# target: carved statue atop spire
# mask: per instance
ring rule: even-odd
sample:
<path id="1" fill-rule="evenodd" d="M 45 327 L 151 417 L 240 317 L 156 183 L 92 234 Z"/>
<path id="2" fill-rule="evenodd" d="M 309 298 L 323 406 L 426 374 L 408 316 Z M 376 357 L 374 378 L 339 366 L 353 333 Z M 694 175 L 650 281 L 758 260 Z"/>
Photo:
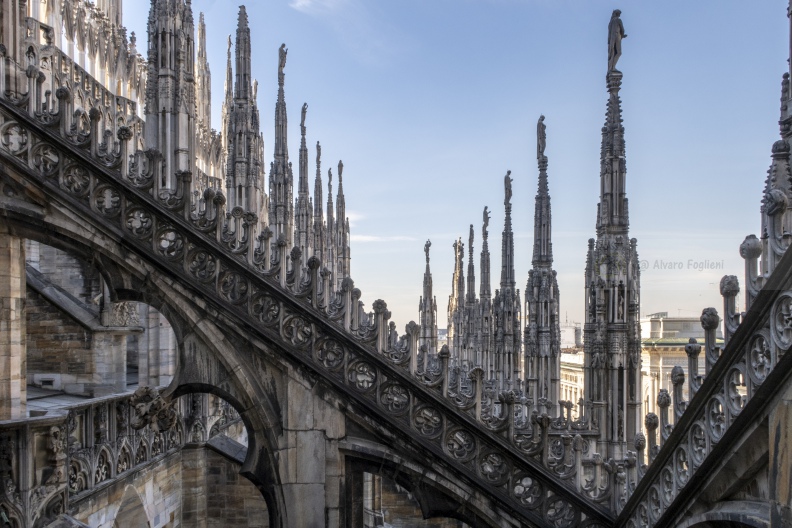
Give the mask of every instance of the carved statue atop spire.
<path id="1" fill-rule="evenodd" d="M 488 233 L 487 230 L 489 223 L 490 218 L 490 214 L 487 206 L 485 206 L 483 212 L 483 225 L 482 229 L 483 237 L 486 238 Z"/>
<path id="2" fill-rule="evenodd" d="M 621 55 L 621 40 L 627 37 L 620 17 L 621 11 L 617 9 L 612 12 L 612 17 L 609 23 L 608 32 L 608 72 L 616 70 L 616 65 Z"/>
<path id="3" fill-rule="evenodd" d="M 341 185 L 342 179 L 343 168 L 344 166 L 342 160 L 339 160 L 338 165 L 338 175 L 339 185 Z"/>
<path id="4" fill-rule="evenodd" d="M 537 124 L 537 159 L 541 160 L 544 156 L 545 158 L 544 153 L 546 145 L 546 126 L 544 123 L 545 116 L 540 114 Z"/>
<path id="5" fill-rule="evenodd" d="M 287 54 L 288 50 L 284 42 L 279 49 L 279 61 L 278 72 L 279 78 L 283 76 L 286 63 Z"/>
<path id="6" fill-rule="evenodd" d="M 509 169 L 506 174 L 504 180 L 505 192 L 504 205 L 510 205 L 510 201 L 512 196 L 512 180 L 510 177 L 511 172 Z"/>
<path id="7" fill-rule="evenodd" d="M 427 265 L 429 264 L 430 257 L 429 256 L 430 249 L 431 245 L 431 241 L 427 240 L 425 244 L 424 251 L 425 252 Z"/>
<path id="8" fill-rule="evenodd" d="M 305 126 L 305 120 L 308 107 L 307 103 L 304 103 L 302 107 L 301 114 L 301 121 L 300 125 L 302 130 L 304 130 Z"/>
<path id="9" fill-rule="evenodd" d="M 229 34 L 227 38 L 227 53 L 229 58 L 230 58 L 232 43 L 231 35 Z"/>
<path id="10" fill-rule="evenodd" d="M 316 160 L 317 168 L 321 167 L 320 166 L 321 154 L 321 146 L 319 141 L 317 141 L 316 146 Z"/>

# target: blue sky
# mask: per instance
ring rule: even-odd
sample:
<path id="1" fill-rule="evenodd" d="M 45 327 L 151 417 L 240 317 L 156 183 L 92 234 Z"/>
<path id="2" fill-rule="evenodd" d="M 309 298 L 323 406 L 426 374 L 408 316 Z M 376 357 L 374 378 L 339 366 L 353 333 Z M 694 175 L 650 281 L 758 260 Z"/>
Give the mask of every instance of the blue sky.
<path id="1" fill-rule="evenodd" d="M 259 82 L 258 96 L 267 160 L 272 157 L 278 50 L 283 41 L 289 49 L 286 82 L 291 158 L 298 159 L 300 107 L 308 101 L 308 144 L 323 143 L 323 172 L 343 158 L 347 209 L 352 223 L 352 275 L 368 309 L 376 298 L 385 299 L 399 328 L 416 317 L 424 267 L 423 248 L 426 238 L 432 241 L 432 267 L 440 326 L 444 326 L 453 268 L 452 241 L 461 236 L 467 242 L 469 223 L 476 227 L 475 253 L 479 255 L 481 211 L 486 204 L 491 209 L 490 238 L 494 290 L 499 282 L 504 173 L 512 170 L 517 284 L 524 289 L 531 260 L 533 207 L 536 190 L 535 124 L 540 113 L 546 116 L 555 264 L 560 284 L 562 317 L 579 322 L 583 316 L 583 273 L 588 239 L 593 237 L 599 185 L 599 147 L 607 97 L 605 86 L 607 26 L 613 8 L 620 8 L 626 32 L 619 68 L 624 74 L 622 89 L 632 236 L 638 239 L 639 258 L 649 267 L 642 274 L 642 314 L 668 310 L 672 315 L 699 315 L 705 306 L 723 307 L 717 284 L 724 273 L 745 279 L 738 247 L 747 234 L 758 233 L 761 193 L 778 127 L 781 74 L 788 70 L 789 26 L 784 0 L 753 2 L 722 0 L 635 2 L 593 0 L 254 0 L 246 5 L 252 28 L 253 75 Z M 214 127 L 218 128 L 225 68 L 226 35 L 235 33 L 238 4 L 224 0 L 193 0 L 196 22 L 200 11 L 205 12 L 212 81 Z M 125 2 L 125 26 L 139 35 L 138 49 L 145 50 L 147 2 Z M 693 266 L 704 260 L 722 268 L 698 272 Z"/>

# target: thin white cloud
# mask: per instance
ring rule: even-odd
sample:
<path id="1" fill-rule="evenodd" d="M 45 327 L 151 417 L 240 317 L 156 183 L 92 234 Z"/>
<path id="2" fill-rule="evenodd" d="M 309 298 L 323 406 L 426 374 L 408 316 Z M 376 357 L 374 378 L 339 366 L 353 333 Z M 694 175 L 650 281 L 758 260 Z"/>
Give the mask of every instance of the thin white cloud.
<path id="1" fill-rule="evenodd" d="M 289 6 L 296 10 L 307 14 L 316 15 L 328 13 L 335 11 L 341 7 L 348 1 L 346 0 L 291 0 Z"/>
<path id="2" fill-rule="evenodd" d="M 409 43 L 408 37 L 385 19 L 379 9 L 372 3 L 368 3 L 362 0 L 290 0 L 289 6 L 304 14 L 321 19 L 336 35 L 339 40 L 352 54 L 358 61 L 370 65 L 379 65 L 393 57 Z"/>
<path id="3" fill-rule="evenodd" d="M 362 243 L 373 242 L 381 242 L 404 241 L 416 241 L 417 239 L 413 237 L 407 236 L 385 236 L 363 235 L 356 235 L 352 234 L 351 237 L 352 242 Z"/>
<path id="4" fill-rule="evenodd" d="M 350 228 L 356 227 L 357 223 L 365 217 L 363 214 L 355 211 L 347 210 L 346 213 L 350 224 Z"/>

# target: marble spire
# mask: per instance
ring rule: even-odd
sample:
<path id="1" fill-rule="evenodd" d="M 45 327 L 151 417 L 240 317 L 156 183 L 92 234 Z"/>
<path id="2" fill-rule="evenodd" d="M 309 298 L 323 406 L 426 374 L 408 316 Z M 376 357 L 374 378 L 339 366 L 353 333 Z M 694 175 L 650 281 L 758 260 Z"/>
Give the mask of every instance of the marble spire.
<path id="1" fill-rule="evenodd" d="M 351 261 L 349 224 L 345 208 L 345 198 L 343 188 L 343 172 L 344 164 L 340 159 L 338 165 L 338 191 L 336 201 L 336 227 L 337 231 L 335 240 L 338 263 L 336 270 L 337 286 L 340 290 L 342 280 L 350 276 L 351 272 L 350 265 Z"/>
<path id="2" fill-rule="evenodd" d="M 198 42 L 196 72 L 196 84 L 197 120 L 202 123 L 207 130 L 211 130 L 211 73 L 207 57 L 206 38 L 206 27 L 203 12 L 199 14 L 198 34 Z"/>
<path id="3" fill-rule="evenodd" d="M 557 406 L 560 396 L 560 342 L 559 291 L 556 274 L 552 267 L 551 214 L 547 172 L 548 160 L 544 153 L 546 142 L 544 116 L 541 116 L 537 124 L 537 160 L 539 172 L 537 193 L 535 201 L 533 257 L 525 292 L 526 306 L 526 324 L 524 333 L 525 351 L 524 357 L 528 396 L 533 402 L 538 413 L 547 412 L 556 417 L 559 413 Z"/>
<path id="4" fill-rule="evenodd" d="M 427 240 L 424 249 L 426 260 L 426 266 L 423 281 L 423 294 L 419 301 L 419 315 L 420 333 L 419 344 L 424 355 L 424 363 L 421 370 L 425 370 L 425 364 L 427 360 L 426 354 L 433 354 L 437 352 L 437 304 L 436 299 L 433 293 L 433 287 L 432 276 L 430 268 L 430 253 L 431 241 Z"/>
<path id="5" fill-rule="evenodd" d="M 195 172 L 195 78 L 194 31 L 191 4 L 178 2 L 173 5 L 167 0 L 152 0 L 148 22 L 148 47 L 149 51 L 146 86 L 144 135 L 147 149 L 155 149 L 163 154 L 163 189 L 176 190 L 178 173 Z M 164 39 L 160 36 L 164 34 L 172 36 Z"/>
<path id="6" fill-rule="evenodd" d="M 287 115 L 284 90 L 286 60 L 288 51 L 284 43 L 279 49 L 278 70 L 278 89 L 275 113 L 274 159 L 271 165 L 269 183 L 270 187 L 269 224 L 277 239 L 281 234 L 286 240 L 287 247 L 291 247 L 295 244 L 293 239 L 294 229 L 293 173 L 288 153 L 287 138 Z"/>
<path id="7" fill-rule="evenodd" d="M 239 8 L 235 50 L 236 56 L 236 74 L 234 92 L 234 98 L 239 99 L 250 100 L 252 91 L 250 30 L 245 6 L 244 5 Z"/>
<path id="8" fill-rule="evenodd" d="M 619 92 L 623 74 L 614 67 L 621 53 L 621 40 L 625 35 L 616 9 L 609 25 L 609 61 L 606 82 L 608 97 L 605 123 L 602 130 L 600 177 L 600 202 L 598 206 L 596 228 L 597 239 L 589 241 L 586 271 L 586 312 L 584 328 L 584 384 L 588 418 L 598 423 L 600 432 L 594 451 L 613 459 L 624 458 L 643 422 L 641 411 L 641 349 L 639 316 L 640 310 L 640 273 L 636 240 L 627 238 L 629 226 L 626 187 L 625 141 Z"/>
<path id="9" fill-rule="evenodd" d="M 490 263 L 490 255 L 488 247 L 488 229 L 490 217 L 490 213 L 485 205 L 483 212 L 482 235 L 482 247 L 480 261 L 481 278 L 479 296 L 482 299 L 491 299 L 491 286 Z"/>
<path id="10" fill-rule="evenodd" d="M 229 130 L 230 114 L 233 109 L 233 70 L 231 50 L 232 46 L 232 40 L 231 35 L 227 35 L 227 55 L 226 72 L 224 84 L 224 97 L 221 109 L 221 133 L 222 141 L 225 145 L 225 154 L 227 157 L 229 153 L 227 149 L 229 134 Z M 230 187 L 231 183 L 227 178 L 226 187 Z"/>
<path id="11" fill-rule="evenodd" d="M 226 86 L 226 102 L 224 110 L 224 139 L 226 147 L 226 180 L 228 208 L 241 207 L 246 211 L 255 213 L 261 224 L 267 216 L 267 200 L 263 191 L 264 169 L 264 148 L 260 130 L 259 115 L 254 95 L 254 90 L 250 75 L 251 67 L 250 29 L 245 8 L 241 5 L 238 15 L 235 49 L 235 63 L 236 73 L 232 98 L 230 86 L 232 78 L 230 47 L 229 40 Z"/>
<path id="12" fill-rule="evenodd" d="M 537 161 L 539 169 L 538 189 L 535 201 L 534 230 L 534 241 L 532 262 L 533 266 L 551 267 L 553 260 L 551 234 L 551 213 L 547 171 L 548 159 L 544 154 L 545 133 L 544 116 L 540 116 L 538 126 L 538 144 L 542 147 Z"/>
<path id="13" fill-rule="evenodd" d="M 474 228 L 473 224 L 470 224 L 468 244 L 468 268 L 466 300 L 466 304 L 472 304 L 476 302 L 475 281 L 474 250 Z"/>
<path id="14" fill-rule="evenodd" d="M 511 214 L 512 184 L 511 171 L 507 171 L 504 180 L 504 205 L 505 209 L 504 228 L 502 238 L 502 263 L 500 289 L 496 291 L 493 307 L 493 318 L 495 322 L 493 329 L 494 347 L 495 374 L 501 389 L 506 389 L 515 386 L 517 379 L 521 377 L 521 362 L 522 333 L 518 324 L 521 312 L 519 291 L 515 289 L 514 252 L 514 245 Z"/>
<path id="15" fill-rule="evenodd" d="M 314 195 L 313 199 L 314 209 L 314 224 L 313 228 L 314 238 L 313 250 L 315 255 L 323 259 L 324 257 L 325 238 L 324 233 L 324 216 L 322 200 L 323 192 L 321 174 L 321 146 L 319 141 L 316 142 L 316 172 L 314 186 Z M 323 265 L 328 265 L 324 261 Z"/>
<path id="16" fill-rule="evenodd" d="M 453 245 L 455 264 L 454 273 L 452 279 L 452 291 L 449 297 L 448 308 L 448 342 L 452 360 L 457 365 L 462 352 L 463 322 L 463 313 L 465 298 L 464 255 L 464 244 L 460 237 Z"/>
<path id="17" fill-rule="evenodd" d="M 598 209 L 597 230 L 598 234 L 606 232 L 626 235 L 629 227 L 628 204 L 626 196 L 626 154 L 620 95 L 619 96 L 623 75 L 620 71 L 613 69 L 606 74 L 606 81 L 609 97 L 607 105 L 605 123 L 602 128 L 600 182 L 600 201 Z"/>
<path id="18" fill-rule="evenodd" d="M 332 274 L 332 283 L 337 285 L 338 281 L 336 266 L 336 250 L 335 241 L 336 227 L 334 215 L 334 204 L 332 192 L 332 169 L 328 167 L 328 185 L 326 209 L 326 222 L 325 227 L 326 231 L 325 246 L 325 257 L 323 261 Z"/>
<path id="19" fill-rule="evenodd" d="M 515 285 L 514 258 L 514 244 L 512 227 L 511 212 L 512 184 L 511 171 L 507 171 L 504 181 L 504 200 L 505 212 L 504 227 L 502 239 L 502 265 L 500 285 L 502 289 L 509 287 L 513 288 Z"/>
<path id="20" fill-rule="evenodd" d="M 485 376 L 490 380 L 494 375 L 494 359 L 492 353 L 493 340 L 492 330 L 493 326 L 490 263 L 490 256 L 488 246 L 488 230 L 490 214 L 486 205 L 483 211 L 482 236 L 482 247 L 480 257 L 480 267 L 481 275 L 479 291 L 479 301 L 477 305 L 475 328 L 477 336 L 477 352 L 480 365 L 485 370 Z"/>
<path id="21" fill-rule="evenodd" d="M 300 125 L 301 135 L 301 141 L 299 151 L 298 182 L 298 194 L 295 205 L 295 245 L 300 248 L 303 256 L 303 266 L 312 254 L 314 241 L 313 232 L 313 212 L 311 207 L 308 180 L 308 152 L 306 140 L 306 127 L 305 122 L 308 106 L 305 102 L 302 108 Z"/>

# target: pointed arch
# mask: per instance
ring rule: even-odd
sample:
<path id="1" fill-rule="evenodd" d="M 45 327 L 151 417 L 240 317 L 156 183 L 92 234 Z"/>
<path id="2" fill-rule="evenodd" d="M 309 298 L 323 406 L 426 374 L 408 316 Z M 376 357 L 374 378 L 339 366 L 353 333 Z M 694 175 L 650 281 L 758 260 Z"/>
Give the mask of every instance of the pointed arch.
<path id="1" fill-rule="evenodd" d="M 125 489 L 121 501 L 119 509 L 115 517 L 112 528 L 149 528 L 151 524 L 143 502 L 140 497 L 136 489 L 129 484 Z"/>

